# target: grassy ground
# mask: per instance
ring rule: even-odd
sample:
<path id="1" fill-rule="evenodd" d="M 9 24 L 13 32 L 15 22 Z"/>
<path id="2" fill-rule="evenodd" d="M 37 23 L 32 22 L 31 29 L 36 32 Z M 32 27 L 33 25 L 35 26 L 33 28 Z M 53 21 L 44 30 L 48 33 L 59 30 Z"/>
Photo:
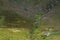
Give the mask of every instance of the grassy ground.
<path id="1" fill-rule="evenodd" d="M 29 40 L 29 34 L 28 30 L 22 29 L 18 29 L 18 30 L 15 28 L 0 28 L 0 40 Z"/>
<path id="2" fill-rule="evenodd" d="M 25 29 L 21 28 L 17 29 L 18 28 L 0 28 L 0 40 L 30 40 L 29 35 L 29 31 Z M 42 33 L 37 30 L 34 31 L 37 32 L 33 37 L 35 37 L 35 40 L 60 40 L 60 35 L 55 35 L 55 34 L 50 36 L 45 39 L 42 39 L 40 35 L 42 35 L 40 34 Z"/>

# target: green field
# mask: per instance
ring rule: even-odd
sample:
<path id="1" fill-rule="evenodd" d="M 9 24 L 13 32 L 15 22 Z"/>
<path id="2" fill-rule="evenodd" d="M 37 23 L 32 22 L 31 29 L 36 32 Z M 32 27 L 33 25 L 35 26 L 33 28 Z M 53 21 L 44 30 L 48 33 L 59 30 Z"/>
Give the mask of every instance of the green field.
<path id="1" fill-rule="evenodd" d="M 29 36 L 30 34 L 28 30 L 21 28 L 0 28 L 0 40 L 30 40 Z M 36 38 L 33 40 L 56 40 L 60 39 L 60 34 L 55 33 L 54 35 L 54 33 L 48 37 L 45 38 L 47 39 L 42 39 L 41 34 L 42 33 L 38 30 L 34 31 L 36 32 L 33 37 L 34 38 Z"/>
<path id="2" fill-rule="evenodd" d="M 23 29 L 10 28 L 0 28 L 0 40 L 29 40 L 29 32 L 27 30 Z"/>

